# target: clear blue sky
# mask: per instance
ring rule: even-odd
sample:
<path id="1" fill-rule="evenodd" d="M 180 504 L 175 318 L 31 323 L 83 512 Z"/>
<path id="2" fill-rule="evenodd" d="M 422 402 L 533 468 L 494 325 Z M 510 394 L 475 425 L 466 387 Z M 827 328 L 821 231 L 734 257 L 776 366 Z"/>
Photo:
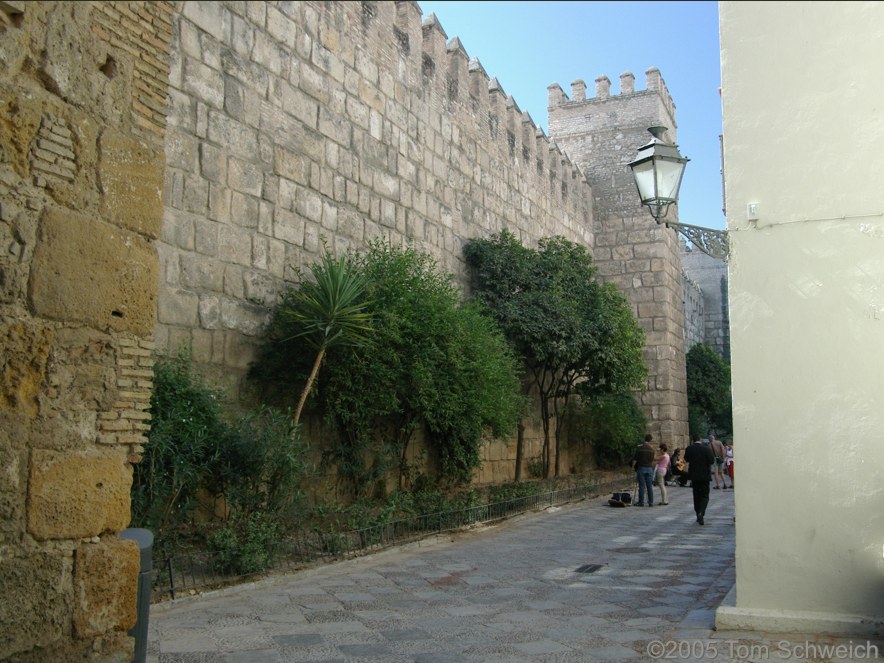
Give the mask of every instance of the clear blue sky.
<path id="1" fill-rule="evenodd" d="M 720 62 L 717 2 L 604 2 L 418 1 L 425 19 L 434 12 L 449 38 L 459 37 L 470 58 L 478 58 L 490 77 L 496 77 L 507 94 L 548 134 L 547 86 L 557 82 L 570 98 L 572 81 L 580 79 L 586 82 L 588 98 L 595 95 L 595 78 L 605 74 L 611 81 L 611 94 L 619 94 L 619 75 L 627 71 L 634 73 L 636 90 L 646 90 L 645 70 L 657 66 L 673 98 L 678 122 L 678 143 L 681 154 L 691 159 L 686 168 L 679 203 L 680 222 L 723 230 L 720 142 L 721 127 Z"/>

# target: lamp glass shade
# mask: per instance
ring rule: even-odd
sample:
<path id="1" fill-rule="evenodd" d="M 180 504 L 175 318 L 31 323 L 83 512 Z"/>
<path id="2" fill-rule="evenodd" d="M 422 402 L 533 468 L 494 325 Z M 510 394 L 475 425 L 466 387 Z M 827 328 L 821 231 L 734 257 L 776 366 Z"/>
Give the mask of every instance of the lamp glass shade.
<path id="1" fill-rule="evenodd" d="M 653 207 L 661 207 L 677 201 L 686 161 L 685 159 L 669 158 L 655 155 L 648 158 L 636 161 L 631 164 L 633 175 L 643 204 Z"/>

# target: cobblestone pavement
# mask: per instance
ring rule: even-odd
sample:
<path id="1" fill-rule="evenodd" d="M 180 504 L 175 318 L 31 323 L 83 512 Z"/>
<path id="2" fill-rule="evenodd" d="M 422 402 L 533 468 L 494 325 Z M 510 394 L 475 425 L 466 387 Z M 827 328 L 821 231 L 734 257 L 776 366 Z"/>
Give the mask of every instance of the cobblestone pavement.
<path id="1" fill-rule="evenodd" d="M 151 609 L 147 663 L 467 663 L 693 661 L 859 661 L 884 660 L 884 642 L 787 634 L 714 631 L 714 611 L 734 585 L 734 552 L 733 491 L 713 491 L 704 527 L 695 522 L 690 488 L 670 487 L 669 506 L 610 508 L 606 496 L 518 517 L 501 524 L 423 541 L 414 545 L 233 588 L 155 605 Z"/>

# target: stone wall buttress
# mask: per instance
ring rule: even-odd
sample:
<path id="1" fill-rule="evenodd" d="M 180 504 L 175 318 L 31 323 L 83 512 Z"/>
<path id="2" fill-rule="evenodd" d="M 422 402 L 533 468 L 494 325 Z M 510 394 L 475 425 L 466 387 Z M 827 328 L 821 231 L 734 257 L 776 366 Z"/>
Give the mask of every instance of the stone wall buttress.
<path id="1" fill-rule="evenodd" d="M 155 241 L 161 231 L 165 112 L 172 5 L 168 3 L 67 2 L 51 3 L 5 2 L 0 10 L 0 122 L 0 283 L 0 336 L 3 340 L 0 392 L 0 452 L 6 477 L 0 484 L 2 519 L 0 567 L 0 659 L 21 661 L 118 660 L 131 656 L 133 641 L 125 632 L 134 624 L 139 550 L 116 536 L 129 525 L 132 463 L 139 460 L 148 421 L 159 270 Z"/>

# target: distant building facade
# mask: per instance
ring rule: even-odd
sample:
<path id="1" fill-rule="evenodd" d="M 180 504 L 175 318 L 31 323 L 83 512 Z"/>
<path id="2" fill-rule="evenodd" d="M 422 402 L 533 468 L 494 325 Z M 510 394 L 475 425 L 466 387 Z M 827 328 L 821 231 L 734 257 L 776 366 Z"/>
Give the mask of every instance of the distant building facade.
<path id="1" fill-rule="evenodd" d="M 706 343 L 726 361 L 730 362 L 730 336 L 728 306 L 728 278 L 726 262 L 708 255 L 694 246 L 688 241 L 683 240 L 680 253 L 683 276 L 685 309 L 685 347 L 687 352 L 696 343 Z"/>

